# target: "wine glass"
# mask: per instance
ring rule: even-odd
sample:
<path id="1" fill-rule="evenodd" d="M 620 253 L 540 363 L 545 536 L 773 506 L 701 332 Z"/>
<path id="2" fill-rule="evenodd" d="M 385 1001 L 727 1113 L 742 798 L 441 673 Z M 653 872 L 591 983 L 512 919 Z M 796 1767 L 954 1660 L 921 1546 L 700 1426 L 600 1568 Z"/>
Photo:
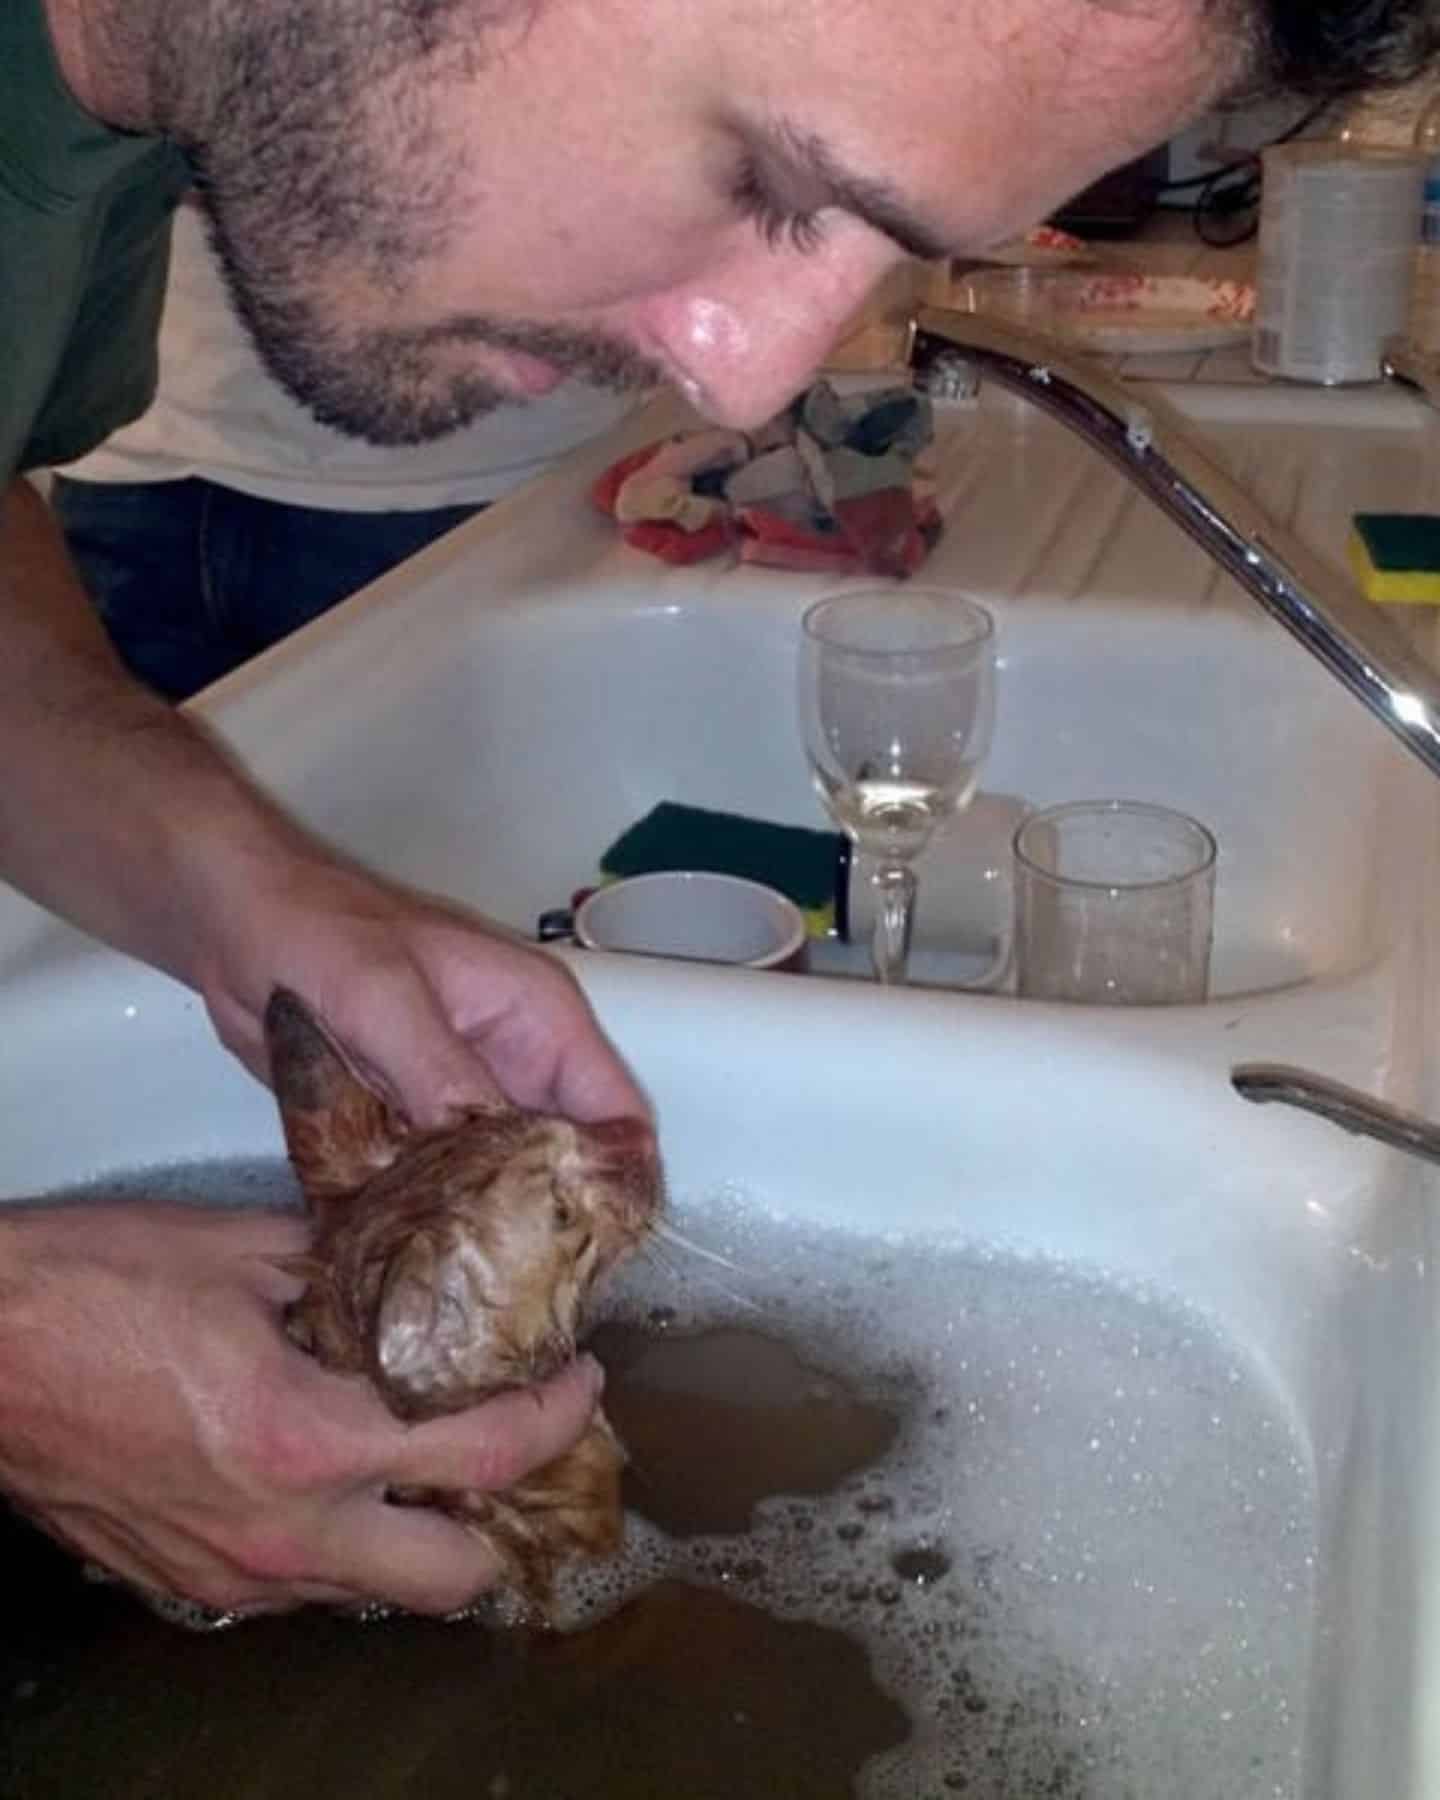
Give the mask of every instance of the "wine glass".
<path id="1" fill-rule="evenodd" d="M 961 811 L 973 796 L 993 727 L 994 623 L 988 611 L 953 589 L 906 584 L 845 590 L 816 602 L 804 615 L 799 670 L 799 708 L 804 742 L 815 785 L 833 819 L 874 863 L 875 921 L 871 950 L 874 972 L 883 984 L 905 980 L 916 884 L 912 865 L 939 824 Z"/>

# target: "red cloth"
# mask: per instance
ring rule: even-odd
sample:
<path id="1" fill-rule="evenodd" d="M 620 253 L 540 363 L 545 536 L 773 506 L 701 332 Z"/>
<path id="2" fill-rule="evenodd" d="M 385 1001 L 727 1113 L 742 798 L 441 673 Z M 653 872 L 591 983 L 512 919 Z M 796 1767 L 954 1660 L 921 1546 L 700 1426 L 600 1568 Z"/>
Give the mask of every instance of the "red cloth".
<path id="1" fill-rule="evenodd" d="M 733 546 L 742 562 L 838 575 L 864 573 L 904 578 L 918 568 L 941 533 L 940 515 L 931 499 L 917 503 L 910 489 L 890 487 L 835 503 L 835 530 L 810 529 L 762 506 L 752 506 L 715 518 L 694 533 L 666 520 L 639 521 L 621 528 L 624 543 L 672 565 L 687 565 L 706 560 Z M 629 477 L 644 468 L 662 446 L 657 442 L 626 455 L 597 477 L 590 489 L 591 502 L 602 512 L 613 518 L 618 494 Z"/>
<path id="2" fill-rule="evenodd" d="M 857 567 L 854 552 L 839 535 L 833 532 L 824 533 L 808 529 L 775 513 L 757 507 L 744 509 L 736 516 L 739 533 L 739 554 L 742 562 L 793 569 L 842 574 L 853 572 Z"/>
<path id="3" fill-rule="evenodd" d="M 593 483 L 590 492 L 591 501 L 604 514 L 613 517 L 617 496 L 626 479 L 651 460 L 660 446 L 656 443 L 644 447 L 620 459 L 603 472 Z"/>
<path id="4" fill-rule="evenodd" d="M 662 521 L 640 521 L 622 528 L 622 537 L 626 544 L 674 565 L 686 565 L 705 560 L 723 551 L 731 540 L 731 532 L 723 517 L 716 517 L 698 531 L 690 532 L 676 525 Z"/>

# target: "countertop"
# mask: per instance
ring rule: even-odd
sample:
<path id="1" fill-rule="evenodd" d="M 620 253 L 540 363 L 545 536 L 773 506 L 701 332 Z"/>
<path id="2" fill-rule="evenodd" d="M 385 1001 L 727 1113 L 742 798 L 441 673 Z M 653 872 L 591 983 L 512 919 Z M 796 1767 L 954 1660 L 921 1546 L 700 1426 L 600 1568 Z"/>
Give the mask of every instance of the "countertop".
<path id="1" fill-rule="evenodd" d="M 1121 239 L 1088 241 L 1095 263 L 1124 270 L 1141 270 L 1153 274 L 1218 279 L 1253 280 L 1256 262 L 1256 239 L 1224 249 L 1207 245 L 1196 235 L 1189 211 L 1160 210 L 1140 233 Z M 882 366 L 894 354 L 898 329 L 915 303 L 945 304 L 950 275 L 930 264 L 910 263 L 891 277 L 843 334 L 829 363 L 836 368 L 853 369 Z M 1104 365 L 1132 380 L 1203 381 L 1230 385 L 1265 383 L 1269 378 L 1252 368 L 1248 344 L 1237 344 L 1222 350 L 1105 357 Z"/>

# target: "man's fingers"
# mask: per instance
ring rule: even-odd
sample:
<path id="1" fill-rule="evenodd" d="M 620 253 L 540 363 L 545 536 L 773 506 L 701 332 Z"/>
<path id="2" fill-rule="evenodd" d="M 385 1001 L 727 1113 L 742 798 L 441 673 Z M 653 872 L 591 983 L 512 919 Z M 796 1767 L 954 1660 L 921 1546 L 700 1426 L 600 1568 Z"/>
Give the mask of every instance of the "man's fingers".
<path id="1" fill-rule="evenodd" d="M 640 1118 L 653 1122 L 653 1110 L 646 1095 L 609 1045 L 599 1039 L 599 1027 L 595 1027 L 596 1044 L 583 1056 L 567 1048 L 557 1070 L 549 1103 L 554 1110 L 580 1121 L 598 1121 L 626 1117 Z"/>
<path id="2" fill-rule="evenodd" d="M 454 1029 L 428 983 L 409 965 L 401 964 L 385 975 L 372 977 L 363 992 L 364 1006 L 357 1017 L 326 1015 L 325 1022 L 339 1041 L 379 1079 L 408 1119 L 423 1127 L 447 1123 L 458 1106 L 496 1104 L 503 1096 L 479 1055 Z M 378 1041 L 372 1041 L 372 1025 L 382 1032 Z"/>
<path id="3" fill-rule="evenodd" d="M 383 1488 L 411 1486 L 492 1491 L 503 1489 L 562 1454 L 586 1430 L 603 1386 L 603 1373 L 592 1357 L 582 1357 L 542 1387 L 507 1394 L 452 1417 L 403 1430 L 384 1462 Z M 432 1509 L 393 1504 L 374 1486 L 353 1496 L 327 1523 L 322 1578 L 364 1595 L 419 1613 L 447 1614 L 469 1605 L 503 1575 L 503 1565 L 481 1534 Z"/>
<path id="4" fill-rule="evenodd" d="M 443 1514 L 427 1507 L 398 1505 L 374 1496 L 356 1496 L 327 1523 L 324 1577 L 363 1599 L 380 1601 L 417 1613 L 445 1615 L 462 1609 L 495 1584 L 504 1568 L 481 1536 Z"/>
<path id="5" fill-rule="evenodd" d="M 380 1473 L 388 1485 L 501 1490 L 562 1454 L 577 1440 L 591 1420 L 604 1380 L 593 1358 L 581 1357 L 545 1385 L 509 1393 L 452 1416 L 409 1428 L 393 1445 Z"/>
<path id="6" fill-rule="evenodd" d="M 584 1120 L 650 1115 L 647 1101 L 613 1045 L 607 1039 L 585 993 L 567 966 L 553 955 L 530 947 L 513 947 L 506 966 L 495 971 L 487 996 L 494 1010 L 470 1019 L 463 1001 L 456 1004 L 461 1027 L 490 1066 L 502 1074 L 507 1093 L 515 1103 Z"/>

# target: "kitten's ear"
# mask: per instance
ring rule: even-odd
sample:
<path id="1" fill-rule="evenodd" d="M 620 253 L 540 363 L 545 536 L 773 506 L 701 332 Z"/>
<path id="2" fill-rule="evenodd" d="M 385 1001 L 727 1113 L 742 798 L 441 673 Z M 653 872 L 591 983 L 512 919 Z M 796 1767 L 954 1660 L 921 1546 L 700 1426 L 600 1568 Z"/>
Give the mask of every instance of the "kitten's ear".
<path id="1" fill-rule="evenodd" d="M 290 1158 L 308 1201 L 319 1201 L 348 1194 L 394 1161 L 408 1128 L 401 1116 L 355 1074 L 340 1049 L 303 1002 L 290 989 L 276 988 L 268 1002 L 264 1024 L 273 1085 L 281 1113 Z"/>
<path id="2" fill-rule="evenodd" d="M 493 1279 L 483 1255 L 448 1224 L 413 1231 L 389 1262 L 375 1317 L 373 1339 L 377 1377 L 389 1405 L 402 1419 L 420 1419 L 472 1405 L 506 1385 L 510 1374 L 504 1347 L 496 1331 L 496 1316 L 483 1295 Z"/>

